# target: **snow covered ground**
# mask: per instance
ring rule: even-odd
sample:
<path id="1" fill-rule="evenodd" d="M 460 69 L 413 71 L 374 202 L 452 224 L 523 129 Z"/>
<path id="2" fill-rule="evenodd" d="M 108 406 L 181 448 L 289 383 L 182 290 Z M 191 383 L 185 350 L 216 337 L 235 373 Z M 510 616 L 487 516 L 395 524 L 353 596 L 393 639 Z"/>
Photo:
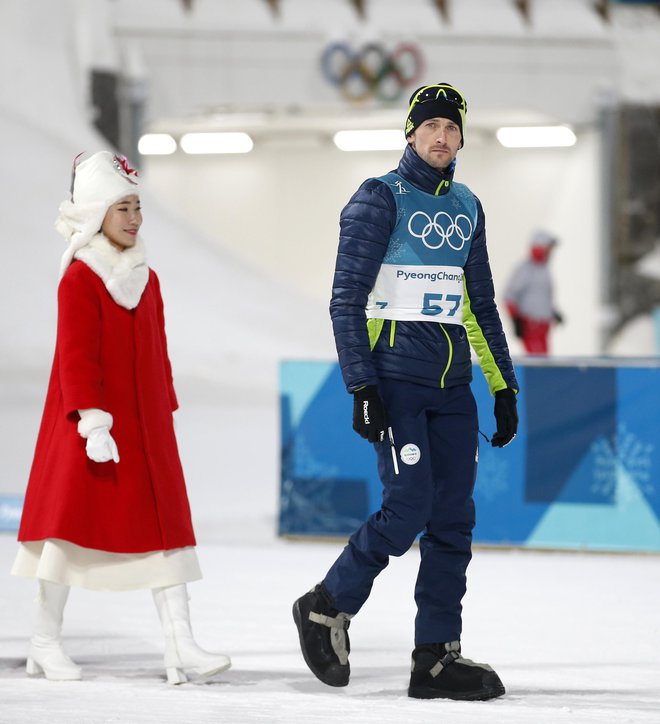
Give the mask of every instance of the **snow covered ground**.
<path id="1" fill-rule="evenodd" d="M 299 652 L 296 631 L 291 616 L 291 602 L 319 579 L 342 547 L 340 543 L 292 542 L 272 539 L 266 534 L 237 536 L 234 530 L 230 538 L 199 546 L 205 579 L 190 586 L 193 627 L 202 646 L 231 654 L 234 668 L 207 684 L 166 685 L 160 657 L 162 643 L 155 610 L 149 592 L 114 594 L 73 590 L 66 613 L 64 636 L 69 653 L 84 667 L 84 681 L 63 683 L 27 678 L 23 670 L 35 587 L 32 581 L 4 576 L 0 604 L 0 723 L 7 724 L 22 722 L 58 724 L 129 722 L 246 724 L 251 722 L 377 724 L 442 721 L 457 724 L 593 724 L 660 721 L 660 557 L 477 550 L 470 571 L 469 590 L 465 601 L 463 646 L 466 656 L 493 664 L 507 687 L 506 697 L 490 702 L 417 701 L 406 698 L 414 612 L 412 595 L 418 556 L 416 548 L 397 560 L 377 579 L 371 598 L 351 625 L 352 682 L 344 689 L 326 688 L 309 673 Z M 0 536 L 0 570 L 8 571 L 15 552 L 13 535 Z"/>

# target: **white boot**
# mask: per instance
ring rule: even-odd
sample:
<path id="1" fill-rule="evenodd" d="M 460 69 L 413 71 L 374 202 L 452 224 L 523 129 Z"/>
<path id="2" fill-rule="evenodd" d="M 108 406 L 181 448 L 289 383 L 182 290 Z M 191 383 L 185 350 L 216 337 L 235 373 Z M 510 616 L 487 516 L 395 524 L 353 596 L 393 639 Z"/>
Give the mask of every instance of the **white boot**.
<path id="1" fill-rule="evenodd" d="M 81 680 L 81 669 L 63 652 L 61 640 L 61 631 L 63 616 L 63 610 L 69 594 L 69 587 L 39 579 L 39 591 L 36 603 L 36 610 L 34 630 L 29 646 L 26 670 L 28 675 L 35 675 L 43 673 L 48 680 Z"/>
<path id="2" fill-rule="evenodd" d="M 207 652 L 199 647 L 193 637 L 190 621 L 187 589 L 185 584 L 152 589 L 154 598 L 165 636 L 165 648 L 164 663 L 169 684 L 185 683 L 187 679 L 183 669 L 192 669 L 200 681 L 231 667 L 231 661 L 226 655 Z"/>

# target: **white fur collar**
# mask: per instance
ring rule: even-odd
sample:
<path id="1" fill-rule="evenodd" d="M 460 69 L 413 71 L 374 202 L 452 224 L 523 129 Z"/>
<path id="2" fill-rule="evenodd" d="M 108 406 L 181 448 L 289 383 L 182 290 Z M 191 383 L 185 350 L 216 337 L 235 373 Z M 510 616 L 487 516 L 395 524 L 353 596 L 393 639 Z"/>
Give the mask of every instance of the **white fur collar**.
<path id="1" fill-rule="evenodd" d="M 139 236 L 135 247 L 121 251 L 111 244 L 105 235 L 98 232 L 85 246 L 75 252 L 74 258 L 81 260 L 97 274 L 103 281 L 108 291 L 117 304 L 128 309 L 134 309 L 138 304 L 149 278 L 149 269 L 146 263 L 144 246 Z"/>

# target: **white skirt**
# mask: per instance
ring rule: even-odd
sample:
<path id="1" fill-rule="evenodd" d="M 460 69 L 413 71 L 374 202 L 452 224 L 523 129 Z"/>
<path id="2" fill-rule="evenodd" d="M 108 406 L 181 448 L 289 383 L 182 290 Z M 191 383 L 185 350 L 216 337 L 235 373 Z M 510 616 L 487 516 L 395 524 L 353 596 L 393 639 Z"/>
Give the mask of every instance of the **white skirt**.
<path id="1" fill-rule="evenodd" d="M 59 539 L 47 539 L 21 543 L 11 571 L 12 575 L 32 577 L 69 586 L 77 586 L 95 590 L 120 591 L 171 586 L 201 579 L 202 575 L 194 546 L 176 549 L 141 553 L 116 553 L 87 548 Z"/>

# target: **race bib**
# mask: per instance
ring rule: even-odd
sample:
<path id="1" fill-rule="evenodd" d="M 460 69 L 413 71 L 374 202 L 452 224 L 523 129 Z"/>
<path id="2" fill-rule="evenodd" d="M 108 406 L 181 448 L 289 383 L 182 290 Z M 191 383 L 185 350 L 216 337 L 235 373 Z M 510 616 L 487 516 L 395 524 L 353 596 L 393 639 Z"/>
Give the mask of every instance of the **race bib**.
<path id="1" fill-rule="evenodd" d="M 435 321 L 452 324 L 462 324 L 463 298 L 464 300 L 463 269 L 454 266 L 406 265 L 382 264 L 377 279 L 368 301 L 366 312 L 368 318 L 379 318 L 408 321 Z"/>

